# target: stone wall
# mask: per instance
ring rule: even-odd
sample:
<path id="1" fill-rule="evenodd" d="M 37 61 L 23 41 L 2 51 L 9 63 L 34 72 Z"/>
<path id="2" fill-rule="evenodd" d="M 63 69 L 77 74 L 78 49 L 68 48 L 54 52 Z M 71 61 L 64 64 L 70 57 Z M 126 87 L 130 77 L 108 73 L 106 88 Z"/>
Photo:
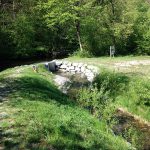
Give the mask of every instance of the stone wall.
<path id="1" fill-rule="evenodd" d="M 86 76 L 88 81 L 92 82 L 97 74 L 99 73 L 99 71 L 98 67 L 92 65 L 88 65 L 83 63 L 78 63 L 74 62 L 74 63 L 67 61 L 53 60 L 53 61 L 45 63 L 45 65 L 48 69 L 50 71 L 54 72 L 60 70 L 58 71 L 65 72 L 69 72 L 73 74 L 81 74 Z"/>

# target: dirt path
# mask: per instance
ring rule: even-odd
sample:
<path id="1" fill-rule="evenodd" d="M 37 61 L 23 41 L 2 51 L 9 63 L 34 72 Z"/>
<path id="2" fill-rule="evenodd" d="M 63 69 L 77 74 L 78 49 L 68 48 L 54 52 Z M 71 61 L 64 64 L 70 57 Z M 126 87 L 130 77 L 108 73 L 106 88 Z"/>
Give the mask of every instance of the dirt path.
<path id="1" fill-rule="evenodd" d="M 135 66 L 144 65 L 145 66 L 150 65 L 150 60 L 138 60 L 140 61 L 136 60 L 134 61 L 125 61 L 117 63 L 115 63 L 113 64 L 117 67 L 130 67 Z"/>

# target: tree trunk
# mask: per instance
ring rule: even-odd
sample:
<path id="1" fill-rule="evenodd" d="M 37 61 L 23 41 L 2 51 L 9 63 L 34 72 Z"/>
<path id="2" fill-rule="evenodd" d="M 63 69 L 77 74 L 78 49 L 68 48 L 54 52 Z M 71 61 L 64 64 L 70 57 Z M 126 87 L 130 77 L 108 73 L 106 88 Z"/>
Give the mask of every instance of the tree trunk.
<path id="1" fill-rule="evenodd" d="M 76 21 L 76 28 L 77 36 L 80 48 L 81 53 L 83 50 L 81 39 L 80 34 L 80 22 L 78 21 Z"/>

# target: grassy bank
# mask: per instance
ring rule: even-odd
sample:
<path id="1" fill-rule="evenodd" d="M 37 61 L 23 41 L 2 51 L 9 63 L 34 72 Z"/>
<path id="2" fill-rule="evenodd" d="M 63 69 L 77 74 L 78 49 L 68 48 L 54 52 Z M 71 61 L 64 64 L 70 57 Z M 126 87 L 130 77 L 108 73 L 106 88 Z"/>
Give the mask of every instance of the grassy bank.
<path id="1" fill-rule="evenodd" d="M 107 149 L 118 150 L 123 149 L 125 150 L 130 148 L 123 138 L 115 136 L 111 131 L 105 122 L 99 120 L 93 116 L 86 110 L 80 107 L 68 97 L 60 92 L 53 83 L 52 78 L 54 76 L 41 67 L 40 68 L 38 73 L 34 73 L 31 66 L 23 66 L 17 68 L 9 69 L 0 73 L 0 81 L 1 103 L 1 109 L 0 107 L 1 115 L 1 146 L 5 149 L 45 149 L 76 149 Z"/>
<path id="2" fill-rule="evenodd" d="M 150 149 L 150 144 L 149 140 L 150 136 L 149 128 L 150 114 L 150 102 L 149 104 L 150 96 L 150 77 L 149 79 L 150 71 L 150 57 L 140 57 L 132 57 L 102 58 L 79 58 L 73 57 L 66 59 L 73 62 L 77 61 L 80 62 L 85 63 L 99 67 L 101 73 L 97 77 L 95 81 L 96 86 L 92 90 L 87 88 L 82 90 L 79 95 L 78 101 L 81 106 L 90 108 L 90 112 L 98 118 L 100 113 L 102 118 L 103 115 L 103 119 L 110 121 L 112 116 L 116 116 L 116 110 L 119 110 L 119 117 L 115 118 L 117 126 L 117 134 L 121 134 L 121 136 L 132 143 L 138 149 Z M 111 127 L 113 123 L 111 121 L 110 125 Z"/>
<path id="3" fill-rule="evenodd" d="M 79 90 L 74 94 L 77 98 L 73 100 L 68 96 L 59 91 L 53 82 L 53 75 L 45 69 L 42 65 L 38 65 L 39 69 L 38 74 L 32 70 L 32 66 L 22 66 L 6 70 L 0 73 L 0 122 L 1 142 L 0 146 L 5 149 L 44 149 L 66 149 L 71 150 L 84 149 L 95 150 L 99 149 L 118 150 L 122 149 L 125 150 L 135 147 L 140 150 L 146 148 L 148 149 L 150 145 L 149 140 L 149 134 L 146 121 L 149 122 L 150 118 L 149 100 L 150 82 L 148 74 L 150 68 L 148 64 L 132 64 L 127 67 L 118 65 L 119 69 L 114 68 L 116 63 L 123 64 L 133 61 L 148 61 L 149 57 L 126 57 L 122 59 L 120 58 L 109 59 L 111 58 L 87 58 L 83 59 L 79 58 L 69 58 L 66 60 L 82 62 L 95 65 L 100 68 L 100 73 L 95 80 L 95 86 Z M 123 110 L 123 114 L 120 117 L 116 112 L 117 109 Z M 138 120 L 134 120 L 134 116 L 138 116 Z M 132 145 L 127 144 L 128 140 Z"/>
<path id="4" fill-rule="evenodd" d="M 121 57 L 111 58 L 107 57 L 93 58 L 85 58 L 71 57 L 66 59 L 73 62 L 75 62 L 74 61 L 86 63 L 88 64 L 97 66 L 100 70 L 100 74 L 97 78 L 95 82 L 99 86 L 104 85 L 106 89 L 106 90 L 110 92 L 110 97 L 115 100 L 116 105 L 128 108 L 130 111 L 140 116 L 146 120 L 150 121 L 150 116 L 149 114 L 150 110 L 149 105 L 150 94 L 149 96 L 150 86 L 150 82 L 149 78 L 150 74 L 150 57 L 148 56 L 139 56 L 135 57 L 127 56 L 125 57 Z"/>

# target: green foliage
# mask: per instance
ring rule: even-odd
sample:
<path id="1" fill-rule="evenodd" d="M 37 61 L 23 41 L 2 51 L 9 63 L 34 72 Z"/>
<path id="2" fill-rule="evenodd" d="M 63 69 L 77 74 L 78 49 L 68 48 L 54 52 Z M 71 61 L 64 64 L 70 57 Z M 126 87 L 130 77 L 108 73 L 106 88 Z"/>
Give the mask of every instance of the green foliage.
<path id="1" fill-rule="evenodd" d="M 139 10 L 137 20 L 135 24 L 135 25 L 134 29 L 135 27 L 136 36 L 137 50 L 139 54 L 150 54 L 150 48 L 149 44 L 150 40 L 149 42 L 150 36 L 150 30 L 149 26 L 150 22 L 150 9 L 148 5 L 147 4 L 146 2 L 144 5 L 139 4 L 138 9 Z"/>
<path id="2" fill-rule="evenodd" d="M 105 87 L 101 86 L 100 90 L 99 88 L 98 90 L 96 86 L 88 88 L 85 88 L 81 89 L 78 95 L 77 101 L 79 104 L 81 106 L 89 110 L 91 114 L 95 115 L 93 116 L 102 117 L 103 115 L 104 110 L 108 105 L 110 102 L 111 104 L 111 99 L 109 97 L 109 92 L 107 91 L 105 91 Z"/>
<path id="3" fill-rule="evenodd" d="M 150 109 L 149 108 L 149 104 L 150 96 L 148 91 L 150 90 L 149 82 L 150 82 L 148 79 L 141 78 L 134 76 L 135 77 L 121 73 L 106 71 L 104 71 L 96 78 L 95 83 L 97 83 L 95 87 L 81 89 L 78 95 L 77 101 L 81 107 L 85 108 L 89 110 L 91 114 L 100 119 L 105 121 L 108 125 L 110 128 L 114 129 L 115 127 L 119 130 L 116 134 L 121 136 L 131 143 L 133 147 L 138 148 L 136 149 L 141 149 L 146 145 L 147 139 L 149 135 L 144 131 L 142 131 L 143 129 L 142 125 L 137 121 L 137 122 L 131 119 L 133 118 L 128 118 L 128 115 L 125 113 L 119 117 L 116 116 L 116 108 L 122 108 L 126 109 L 134 115 L 135 114 L 149 121 L 150 117 L 149 113 Z"/>
<path id="4" fill-rule="evenodd" d="M 146 55 L 150 55 L 150 48 L 149 44 L 150 34 L 150 30 L 149 26 L 150 22 L 150 6 L 148 2 L 141 0 L 114 0 L 110 1 L 80 0 L 68 0 L 67 2 L 63 0 L 27 0 L 29 1 L 21 0 L 15 0 L 14 3 L 8 1 L 2 2 L 2 6 L 0 10 L 1 28 L 0 30 L 1 34 L 0 38 L 2 42 L 8 44 L 1 44 L 1 50 L 0 54 L 8 58 L 21 57 L 32 57 L 36 56 L 45 57 L 51 57 L 54 52 L 62 52 L 67 51 L 67 54 L 71 54 L 80 49 L 79 55 L 84 57 L 89 55 L 94 56 L 109 55 L 109 46 L 115 45 L 117 55 L 135 54 Z"/>
<path id="5" fill-rule="evenodd" d="M 31 55 L 32 53 L 32 46 L 33 48 L 32 43 L 34 42 L 32 42 L 34 38 L 34 30 L 32 24 L 32 23 L 25 15 L 21 15 L 21 14 L 16 18 L 18 19 L 14 22 L 13 27 L 14 28 L 16 29 L 14 31 L 13 29 L 12 35 L 14 39 L 14 42 L 16 46 L 16 52 L 17 50 L 16 54 L 20 56 L 27 57 L 26 55 Z"/>
<path id="6" fill-rule="evenodd" d="M 114 98 L 118 95 L 124 92 L 128 87 L 129 81 L 130 81 L 129 77 L 121 73 L 117 73 L 108 71 L 103 71 L 101 74 L 96 77 L 95 82 L 96 83 L 97 83 L 98 88 L 101 88 L 104 84 L 105 86 L 105 91 L 110 91 L 110 94 L 109 95 L 113 98 Z"/>
<path id="7" fill-rule="evenodd" d="M 116 0 L 112 2 L 107 2 L 103 4 L 95 4 L 94 1 L 84 1 L 80 2 L 79 1 L 80 5 L 76 5 L 76 0 L 72 0 L 64 4 L 63 1 L 56 0 L 54 1 L 48 1 L 47 3 L 43 3 L 40 7 L 43 11 L 43 9 L 47 12 L 44 16 L 45 20 L 47 24 L 50 28 L 57 28 L 58 26 L 62 26 L 66 25 L 70 28 L 75 28 L 75 22 L 77 19 L 80 23 L 81 31 L 80 29 L 81 35 L 81 40 L 83 45 L 83 49 L 86 49 L 81 53 L 86 53 L 79 56 L 86 56 L 88 53 L 94 55 L 105 55 L 109 54 L 109 45 L 116 45 L 117 50 L 117 54 L 135 53 L 135 49 L 137 47 L 136 41 L 141 46 L 145 47 L 145 53 L 147 55 L 149 50 L 145 43 L 149 43 L 137 38 L 130 38 L 134 35 L 143 27 L 138 25 L 140 13 L 142 17 L 148 13 L 147 9 L 143 15 L 138 8 L 141 3 L 140 8 L 145 7 L 150 8 L 146 3 L 142 2 L 142 5 L 140 0 L 136 1 L 135 0 L 129 1 L 128 0 L 124 1 L 118 1 Z M 135 30 L 134 26 L 139 26 L 138 31 Z M 141 49 L 141 53 L 143 53 L 142 49 L 144 48 L 140 47 L 138 48 Z M 144 37 L 145 36 L 147 37 L 146 32 L 145 32 Z M 144 27 L 145 31 L 147 31 L 149 31 Z M 64 30 L 67 30 L 66 26 Z M 66 33 L 69 35 L 69 32 Z M 47 10 L 51 9 L 51 11 Z"/>
<path id="8" fill-rule="evenodd" d="M 143 117 L 147 120 L 149 120 L 150 119 L 149 110 L 149 102 L 150 96 L 148 91 L 150 90 L 149 83 L 150 81 L 147 79 L 141 79 L 140 77 L 136 77 L 130 76 L 120 73 L 116 73 L 108 71 L 104 71 L 95 79 L 95 83 L 97 83 L 98 90 L 99 88 L 100 90 L 103 86 L 104 88 L 104 93 L 107 92 L 108 92 L 108 96 L 112 98 L 113 100 L 114 105 L 128 108 L 128 110 L 134 113 Z"/>
<path id="9" fill-rule="evenodd" d="M 5 85 L 4 93 L 9 88 L 9 100 L 6 104 L 13 113 L 15 109 L 19 111 L 17 113 L 16 111 L 13 119 L 15 123 L 11 127 L 17 130 L 15 135 L 8 135 L 13 138 L 14 147 L 7 141 L 5 141 L 5 145 L 8 149 L 15 148 L 17 140 L 17 145 L 19 148 L 30 149 L 45 149 L 49 148 L 58 149 L 110 149 L 114 150 L 127 149 L 132 149 L 132 146 L 140 149 L 145 144 L 144 141 L 149 135 L 143 134 L 139 131 L 131 124 L 120 133 L 120 137 L 111 133 L 113 128 L 118 122 L 116 116 L 114 120 L 114 114 L 117 108 L 125 108 L 130 112 L 139 116 L 146 120 L 150 120 L 149 109 L 149 99 L 150 97 L 149 92 L 150 88 L 149 79 L 142 78 L 138 76 L 135 76 L 135 71 L 133 74 L 129 74 L 107 71 L 101 71 L 95 82 L 98 83 L 88 88 L 83 88 L 78 93 L 77 101 L 70 100 L 69 97 L 60 92 L 53 84 L 52 80 L 53 76 L 40 64 L 38 73 L 34 73 L 31 66 L 24 66 L 12 69 L 9 69 L 0 73 L 0 81 L 2 85 Z M 10 129 L 10 124 L 4 121 L 2 125 L 2 130 Z M 123 139 L 124 138 L 132 144 L 129 147 Z M 16 69 L 22 69 L 21 73 L 17 73 Z M 129 60 L 129 58 L 124 58 L 124 60 Z M 116 62 L 115 58 L 112 62 Z M 102 60 L 105 64 L 106 61 Z M 5 107 L 4 110 L 8 110 Z"/>
<path id="10" fill-rule="evenodd" d="M 11 35 L 9 30 L 4 29 L 0 29 L 0 54 L 1 60 L 4 59 L 11 57 L 14 57 L 14 49 L 13 51 L 14 46 Z"/>
<path id="11" fill-rule="evenodd" d="M 150 120 L 149 110 L 149 102 L 150 96 L 148 91 L 150 90 L 149 84 L 150 82 L 149 80 L 137 78 L 133 78 L 128 87 L 128 90 L 121 95 L 116 97 L 117 102 L 118 104 L 128 108 L 130 111 L 145 118 L 146 120 Z M 132 108 L 130 107 L 131 105 L 132 107 Z"/>
<path id="12" fill-rule="evenodd" d="M 130 127 L 127 129 L 126 130 L 123 134 L 122 132 L 123 135 L 122 136 L 126 138 L 126 140 L 127 138 L 129 142 L 132 143 L 133 147 L 134 147 L 140 150 L 141 148 L 142 150 L 143 145 L 143 141 L 142 140 L 143 136 L 142 132 L 138 131 L 139 130 L 135 128 L 131 126 L 132 127 Z"/>
<path id="13" fill-rule="evenodd" d="M 19 77 L 10 77 L 10 73 L 14 76 L 15 69 L 8 70 L 6 73 L 9 77 L 3 75 L 3 80 L 1 80 L 2 83 L 13 84 L 13 90 L 17 89 L 17 92 L 10 92 L 9 99 L 11 100 L 7 103 L 9 106 L 9 110 L 13 110 L 16 109 L 20 111 L 15 112 L 14 119 L 15 124 L 11 127 L 19 132 L 19 136 L 8 135 L 14 140 L 12 141 L 17 141 L 17 144 L 11 145 L 5 144 L 6 148 L 10 149 L 10 147 L 13 148 L 17 145 L 17 148 L 28 149 L 46 149 L 50 148 L 55 149 L 66 149 L 70 150 L 75 149 L 110 149 L 114 150 L 118 149 L 124 149 L 122 150 L 130 149 L 126 143 L 121 137 L 117 137 L 113 135 L 107 126 L 106 123 L 95 118 L 90 114 L 72 101 L 65 95 L 60 92 L 52 83 L 52 75 L 50 74 L 39 65 L 39 73 L 34 73 L 31 68 L 24 68 L 24 69 Z M 95 97 L 94 95 L 93 98 L 96 97 L 98 90 L 94 88 Z M 6 131 L 7 126 L 1 129 Z M 101 94 L 100 97 L 104 97 Z M 104 103 L 103 101 L 100 102 Z M 5 74 L 5 72 L 2 73 Z"/>
<path id="14" fill-rule="evenodd" d="M 93 55 L 88 52 L 89 51 L 82 50 L 84 51 L 77 50 L 79 51 L 75 51 L 72 55 L 74 57 L 85 58 L 83 57 L 87 58 L 92 56 Z"/>

